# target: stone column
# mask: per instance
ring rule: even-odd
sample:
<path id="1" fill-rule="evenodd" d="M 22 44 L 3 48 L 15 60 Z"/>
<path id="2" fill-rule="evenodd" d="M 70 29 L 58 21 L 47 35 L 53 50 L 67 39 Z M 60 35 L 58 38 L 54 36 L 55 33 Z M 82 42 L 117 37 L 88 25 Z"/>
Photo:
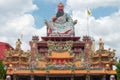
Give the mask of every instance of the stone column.
<path id="1" fill-rule="evenodd" d="M 86 80 L 90 80 L 90 75 L 86 75 Z"/>
<path id="2" fill-rule="evenodd" d="M 74 76 L 71 76 L 71 80 L 74 80 Z"/>
<path id="3" fill-rule="evenodd" d="M 114 75 L 110 75 L 110 80 L 115 80 L 115 76 Z"/>
<path id="4" fill-rule="evenodd" d="M 11 80 L 11 76 L 9 75 L 7 75 L 6 78 L 6 80 Z"/>
<path id="5" fill-rule="evenodd" d="M 34 75 L 31 75 L 31 80 L 34 80 Z"/>
<path id="6" fill-rule="evenodd" d="M 49 80 L 49 78 L 50 77 L 46 76 L 46 80 Z"/>
<path id="7" fill-rule="evenodd" d="M 13 75 L 13 80 L 17 80 L 16 77 L 16 75 Z"/>
<path id="8" fill-rule="evenodd" d="M 106 75 L 103 75 L 103 79 L 101 80 L 106 80 Z"/>

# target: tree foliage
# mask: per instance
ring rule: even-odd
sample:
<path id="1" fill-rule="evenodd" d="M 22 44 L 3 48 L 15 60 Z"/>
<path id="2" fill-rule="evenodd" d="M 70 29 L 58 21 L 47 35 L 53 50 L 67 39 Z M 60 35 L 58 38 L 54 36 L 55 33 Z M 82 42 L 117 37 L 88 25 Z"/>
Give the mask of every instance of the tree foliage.
<path id="1" fill-rule="evenodd" d="M 119 60 L 116 65 L 117 69 L 116 68 L 117 75 L 116 73 L 117 77 L 117 80 L 120 80 L 120 60 Z"/>
<path id="2" fill-rule="evenodd" d="M 5 79 L 5 76 L 6 72 L 5 67 L 2 61 L 0 61 L 0 79 Z"/>

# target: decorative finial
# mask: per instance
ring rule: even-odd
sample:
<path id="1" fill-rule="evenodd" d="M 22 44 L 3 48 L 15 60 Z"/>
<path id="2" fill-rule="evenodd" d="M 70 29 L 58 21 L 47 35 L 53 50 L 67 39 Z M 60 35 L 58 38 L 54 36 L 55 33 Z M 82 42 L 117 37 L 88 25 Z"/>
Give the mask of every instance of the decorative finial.
<path id="1" fill-rule="evenodd" d="M 22 44 L 19 38 L 16 42 L 16 50 L 20 50 L 21 48 L 21 44 Z"/>
<path id="2" fill-rule="evenodd" d="M 99 40 L 99 50 L 103 50 L 104 48 L 104 43 L 101 37 Z"/>

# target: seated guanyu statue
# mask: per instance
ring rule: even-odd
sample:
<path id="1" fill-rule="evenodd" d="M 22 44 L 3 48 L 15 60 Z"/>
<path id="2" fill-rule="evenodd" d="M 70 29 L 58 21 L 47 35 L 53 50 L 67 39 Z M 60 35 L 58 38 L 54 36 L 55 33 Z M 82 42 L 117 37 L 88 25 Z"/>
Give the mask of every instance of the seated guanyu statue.
<path id="1" fill-rule="evenodd" d="M 66 13 L 64 13 L 64 5 L 61 3 L 59 3 L 58 6 L 58 10 L 56 14 L 52 19 L 52 21 L 49 21 L 45 20 L 45 23 L 47 27 L 47 35 L 49 36 L 53 36 L 51 35 L 55 36 L 55 35 L 59 36 L 61 35 L 59 34 L 64 35 L 74 36 L 74 26 L 77 22 L 77 20 L 73 21 L 71 17 Z"/>

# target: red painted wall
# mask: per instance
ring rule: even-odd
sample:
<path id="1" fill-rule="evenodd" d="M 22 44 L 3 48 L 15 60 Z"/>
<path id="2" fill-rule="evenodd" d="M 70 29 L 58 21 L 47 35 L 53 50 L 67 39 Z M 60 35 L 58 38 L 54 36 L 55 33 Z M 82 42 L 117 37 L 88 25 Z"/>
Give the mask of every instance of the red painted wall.
<path id="1" fill-rule="evenodd" d="M 9 44 L 4 42 L 0 42 L 0 60 L 3 60 L 4 58 L 4 53 L 5 49 L 7 50 L 11 50 L 9 49 L 12 48 Z"/>

